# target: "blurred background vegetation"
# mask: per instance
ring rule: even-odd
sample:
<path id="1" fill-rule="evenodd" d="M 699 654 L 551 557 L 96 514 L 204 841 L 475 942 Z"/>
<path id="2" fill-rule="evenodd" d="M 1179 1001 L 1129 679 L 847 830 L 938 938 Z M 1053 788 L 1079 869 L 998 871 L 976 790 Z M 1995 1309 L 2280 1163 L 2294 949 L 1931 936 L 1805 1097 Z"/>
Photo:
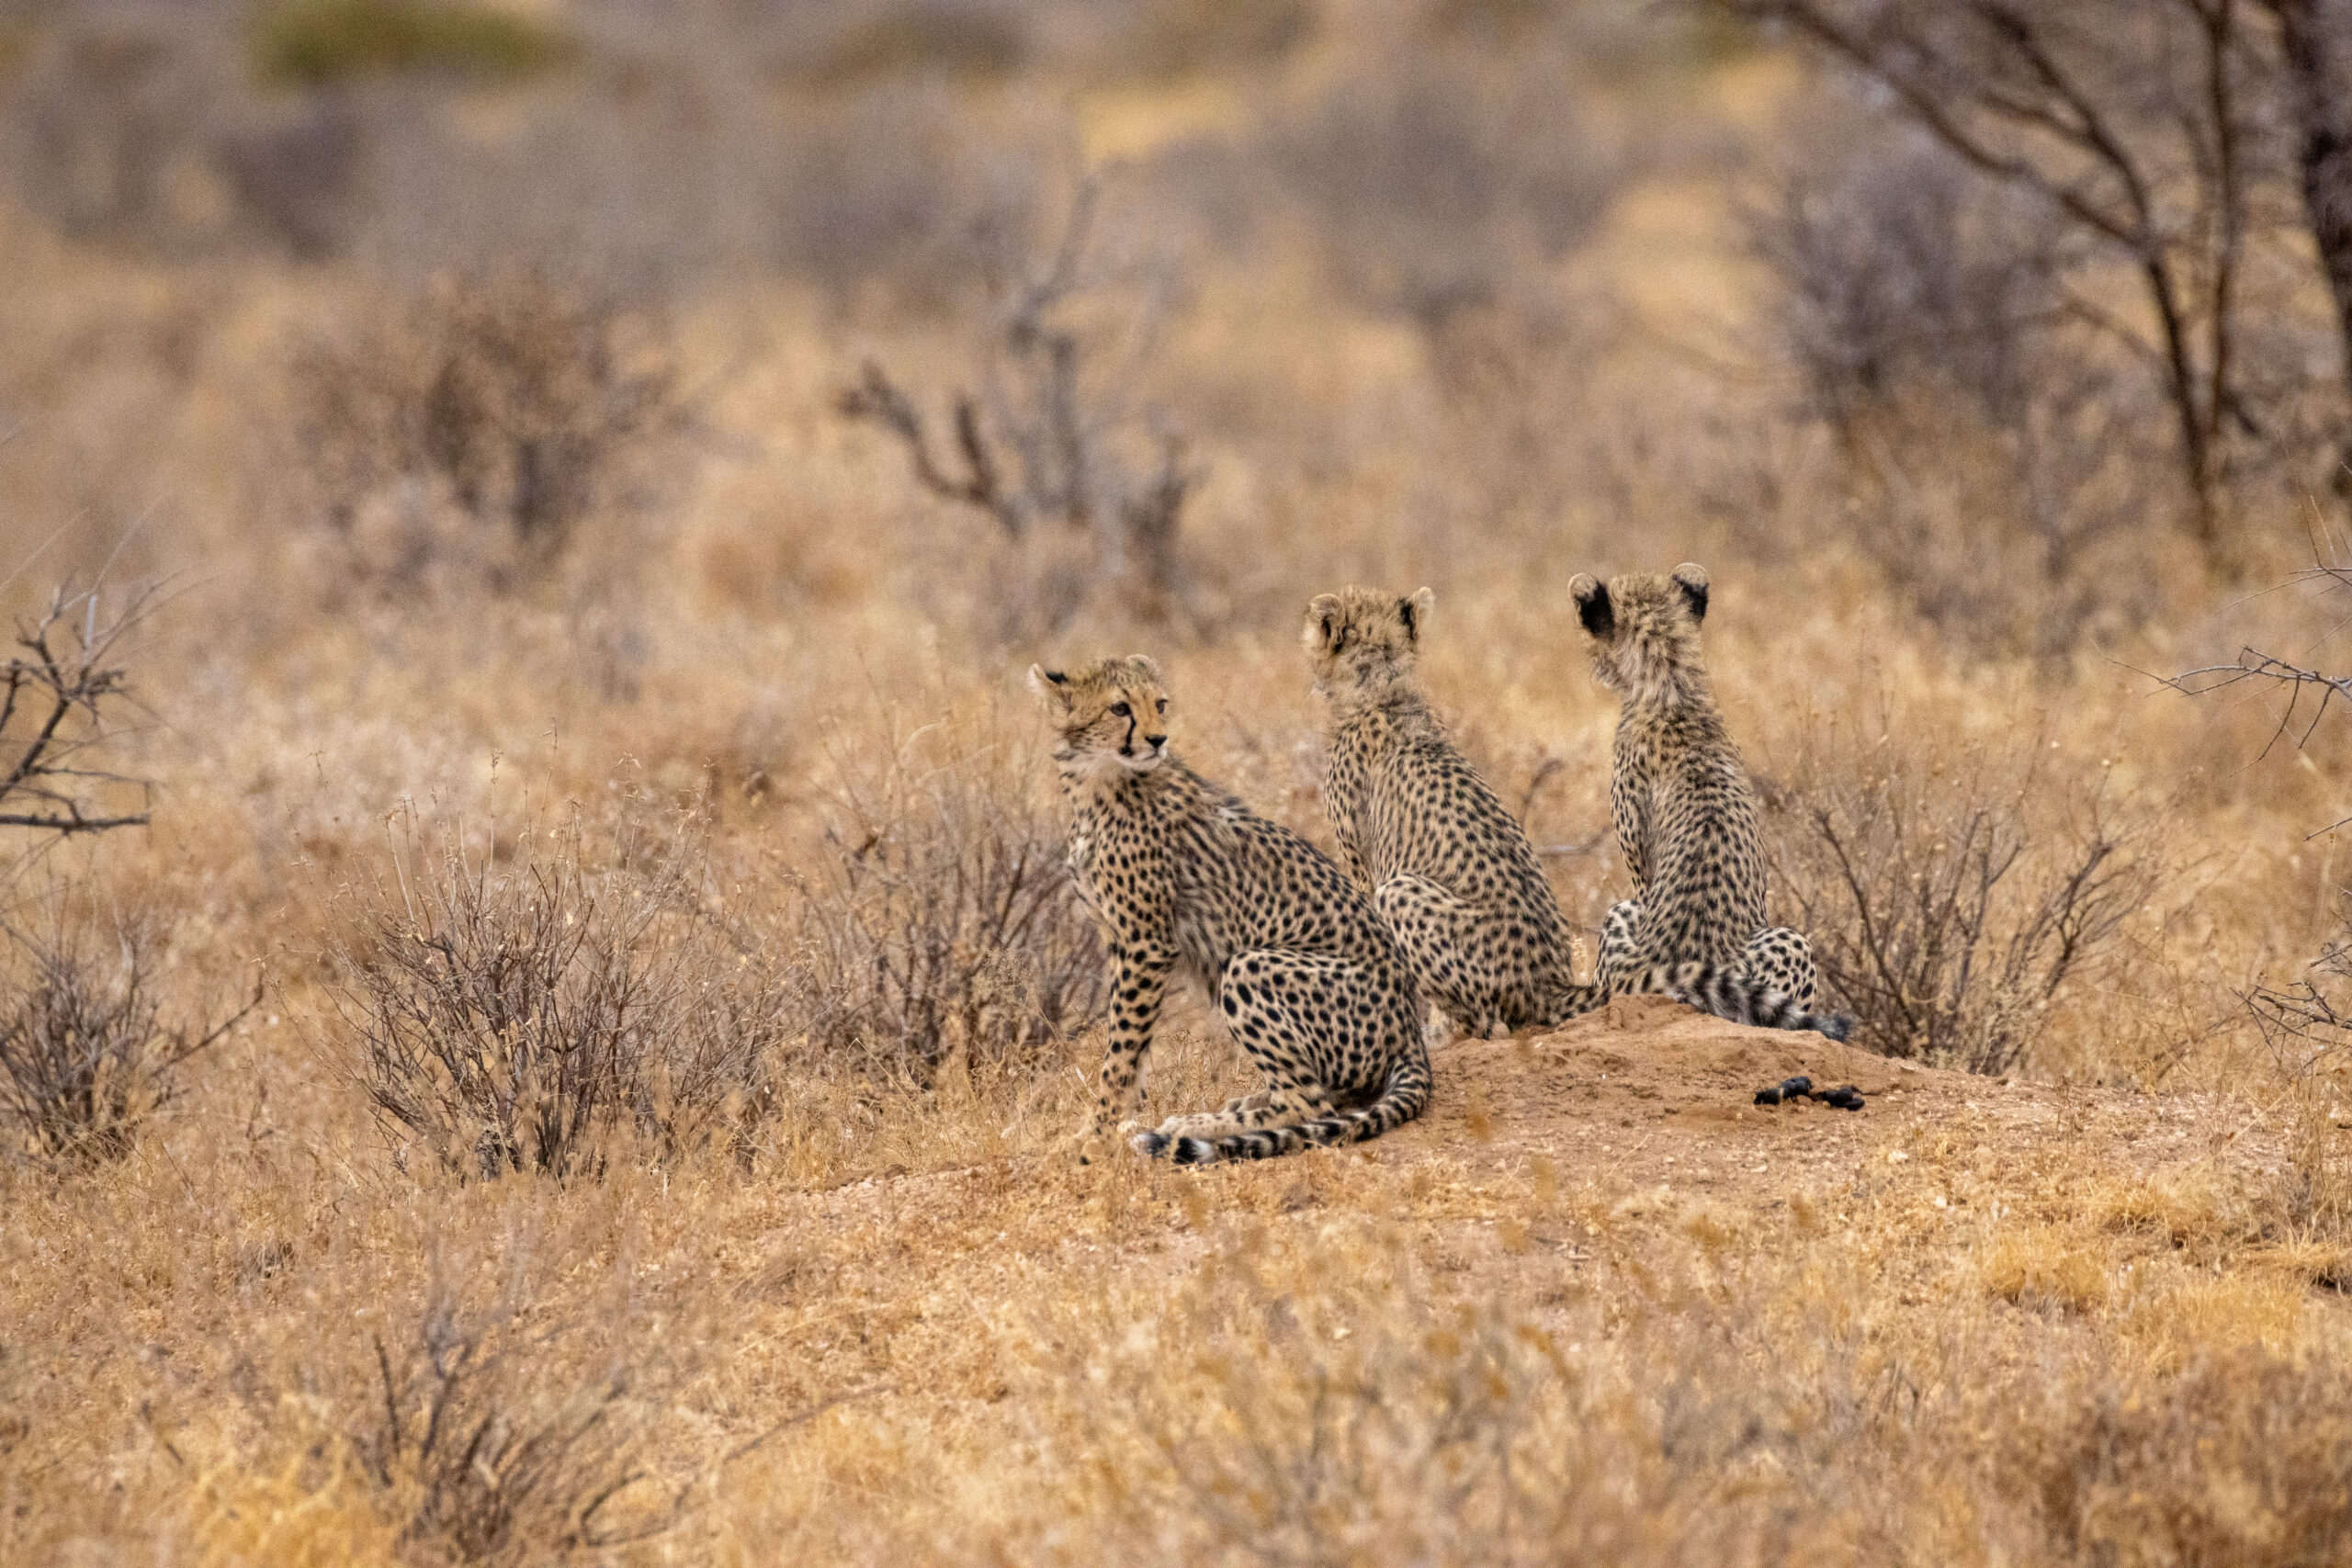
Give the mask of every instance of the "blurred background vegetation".
<path id="1" fill-rule="evenodd" d="M 1031 663 L 1148 649 L 1170 670 L 1179 749 L 1269 814 L 1321 840 L 1318 720 L 1295 637 L 1306 601 L 1350 581 L 1438 591 L 1425 672 L 1460 741 L 1528 824 L 1570 919 L 1589 928 L 1627 886 L 1605 827 L 1609 725 L 1564 589 L 1573 573 L 1708 566 L 1713 676 L 1765 797 L 1777 920 L 1804 925 L 1873 1050 L 2048 1085 L 2220 1095 L 2271 1162 L 2181 1224 L 2235 1258 L 2303 1249 L 2263 1351 L 2324 1339 L 2303 1298 L 2352 1272 L 2341 711 L 2352 385 L 2352 0 L 0 0 L 0 604 L 64 660 L 20 645 L 9 690 L 69 691 L 54 808 L 117 829 L 0 828 L 0 1213 L 17 1337 L 0 1344 L 0 1556 L 240 1517 L 223 1476 L 350 1502 L 379 1555 L 513 1562 L 594 1551 L 604 1488 L 641 1470 L 618 1376 L 505 1433 L 501 1486 L 410 1430 L 432 1406 L 494 1413 L 546 1382 L 515 1301 L 479 1301 L 514 1231 L 555 1237 L 537 1291 L 642 1348 L 637 1310 L 589 1311 L 566 1247 L 612 1265 L 676 1173 L 825 1190 L 915 1163 L 1033 1156 L 1069 1125 L 1102 1009 L 1100 951 L 1058 877 L 1060 821 L 1018 673 Z M 2081 1288 L 2076 1316 L 1998 1317 L 2083 1237 L 2051 1222 L 1996 1308 L 2000 1341 L 1904 1342 L 1931 1390 L 2077 1351 L 2051 1475 L 2076 1475 L 2076 1439 L 2169 1507 L 2083 1412 L 2101 1399 L 2156 1464 L 2204 1415 L 2150 1393 L 2227 1314 Z M 1849 1393 L 1883 1444 L 1826 1487 L 1928 1561 L 1961 1560 L 1906 1502 L 2001 1401 L 1958 1408 L 1951 1450 L 1904 1448 L 1893 1394 Z M 2238 1457 L 2315 1499 L 2303 1538 L 2213 1525 L 2213 1561 L 2281 1561 L 2345 1525 L 2328 1453 L 2278 1458 L 2253 1412 Z M 136 1308 L 98 1345 L 56 1280 L 102 1262 Z M 655 1446 L 687 1471 L 781 1415 L 756 1402 Z M 842 1231 L 810 1254 L 887 1270 L 899 1304 L 931 1288 L 921 1266 Z M 760 1278 L 836 1335 L 855 1310 L 764 1252 Z M 812 1356 L 769 1364 L 760 1396 L 865 1397 Z M 147 1402 L 232 1410 L 187 1470 Z M 1987 1557 L 2050 1561 L 2056 1479 Z M 1783 1284 L 1804 1325 L 1883 1280 Z M 2242 1381 L 2282 1410 L 2315 1395 L 2266 1360 Z M 259 1363 L 232 1363 L 258 1302 L 286 1317 Z M 2196 700 L 2160 678 L 2198 668 L 2256 672 Z M 718 1241 L 764 1248 L 757 1189 Z M 17 1447 L 13 1397 L 69 1436 Z M 466 1191 L 445 1269 L 428 1211 Z M 219 1251 L 173 1274 L 181 1238 L 217 1224 Z M 352 1303 L 409 1314 L 368 1348 Z M 695 1298 L 703 1326 L 753 1313 L 731 1295 Z M 1733 1472 L 1686 1459 L 1676 1499 Z M 1090 1408 L 1039 1440 L 1083 1449 Z M 724 1529 L 766 1541 L 759 1503 Z"/>

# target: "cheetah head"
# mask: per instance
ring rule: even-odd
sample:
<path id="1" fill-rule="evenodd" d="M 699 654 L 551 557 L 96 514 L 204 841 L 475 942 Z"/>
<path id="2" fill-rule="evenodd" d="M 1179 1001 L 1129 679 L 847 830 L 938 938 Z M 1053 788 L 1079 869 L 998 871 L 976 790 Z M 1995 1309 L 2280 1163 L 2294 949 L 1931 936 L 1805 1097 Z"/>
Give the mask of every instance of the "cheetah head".
<path id="1" fill-rule="evenodd" d="M 1028 677 L 1058 728 L 1061 742 L 1057 756 L 1091 771 L 1122 769 L 1138 774 L 1155 771 L 1167 757 L 1166 715 L 1169 705 L 1156 663 L 1147 656 L 1136 655 L 1124 659 L 1109 659 L 1064 672 L 1033 665 Z"/>
<path id="2" fill-rule="evenodd" d="M 1581 573 L 1570 582 L 1569 592 L 1594 649 L 1596 676 L 1602 684 L 1624 696 L 1657 692 L 1699 668 L 1699 630 L 1709 603 L 1708 577 L 1702 567 L 1686 562 L 1666 576 L 1645 573 L 1623 574 L 1603 584 Z"/>
<path id="3" fill-rule="evenodd" d="M 1435 602 L 1432 591 L 1425 586 L 1408 597 L 1351 585 L 1336 594 L 1320 594 L 1309 604 L 1302 637 L 1319 692 L 1334 701 L 1374 694 L 1411 674 L 1417 662 L 1419 640 Z"/>

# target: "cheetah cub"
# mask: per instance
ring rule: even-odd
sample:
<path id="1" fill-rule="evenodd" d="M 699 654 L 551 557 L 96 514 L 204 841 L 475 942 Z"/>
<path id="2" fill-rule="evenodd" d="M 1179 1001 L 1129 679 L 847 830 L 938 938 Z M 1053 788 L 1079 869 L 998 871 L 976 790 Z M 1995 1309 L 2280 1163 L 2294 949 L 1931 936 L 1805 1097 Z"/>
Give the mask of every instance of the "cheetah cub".
<path id="1" fill-rule="evenodd" d="M 1709 580 L 1702 568 L 1686 562 L 1668 576 L 1628 573 L 1602 585 L 1588 574 L 1575 577 L 1568 589 L 1594 649 L 1596 677 L 1622 701 L 1611 778 L 1611 817 L 1639 897 L 1613 907 L 1604 925 L 1600 980 L 1657 963 L 1690 960 L 1733 965 L 1809 1008 L 1815 993 L 1815 969 L 1806 939 L 1792 930 L 1763 927 L 1767 875 L 1758 845 L 1755 793 L 1713 696 L 1700 654 L 1700 626 L 1709 605 Z M 1851 1021 L 1833 1014 L 1817 1025 L 1833 1039 L 1846 1039 Z"/>
<path id="2" fill-rule="evenodd" d="M 1193 772 L 1167 748 L 1167 696 L 1153 661 L 1137 655 L 1062 672 L 1033 667 L 1029 676 L 1057 727 L 1060 788 L 1071 818 L 1069 864 L 1078 894 L 1096 919 L 1114 965 L 1109 1045 L 1082 1139 L 1117 1125 L 1141 1153 L 1189 1164 L 1265 1157 L 1378 1136 L 1421 1113 L 1431 1086 L 1413 976 L 1377 915 L 1341 872 L 1303 838 L 1250 812 L 1236 795 Z M 1168 978 L 1181 972 L 1201 982 L 1233 1040 L 1264 1075 L 1266 1087 L 1212 1113 L 1172 1117 L 1152 1132 L 1129 1122 Z"/>
<path id="3" fill-rule="evenodd" d="M 1645 990 L 1676 995 L 1725 1017 L 1776 1027 L 1826 1030 L 1828 1023 L 1748 975 L 1716 961 L 1622 964 L 1600 984 L 1577 983 L 1573 940 L 1523 829 L 1448 738 L 1419 682 L 1418 652 L 1434 601 L 1426 588 L 1407 598 L 1352 586 L 1310 604 L 1303 637 L 1330 721 L 1325 803 L 1345 861 L 1394 933 L 1426 995 L 1454 1025 L 1476 1036 L 1553 1024 L 1598 1008 L 1611 996 Z"/>

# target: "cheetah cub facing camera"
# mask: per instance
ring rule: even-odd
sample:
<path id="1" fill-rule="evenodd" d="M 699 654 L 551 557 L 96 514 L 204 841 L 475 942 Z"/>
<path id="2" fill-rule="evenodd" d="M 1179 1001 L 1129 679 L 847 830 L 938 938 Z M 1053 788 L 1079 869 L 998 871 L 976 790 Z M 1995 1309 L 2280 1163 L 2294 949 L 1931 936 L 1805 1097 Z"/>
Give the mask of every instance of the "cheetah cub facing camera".
<path id="1" fill-rule="evenodd" d="M 1250 812 L 1236 795 L 1188 769 L 1167 747 L 1167 697 L 1152 660 L 1136 655 L 1059 673 L 1033 666 L 1029 676 L 1057 728 L 1057 765 L 1071 823 L 1068 860 L 1076 889 L 1097 920 L 1114 967 L 1109 1045 L 1083 1138 L 1117 1127 L 1140 1152 L 1190 1165 L 1268 1156 L 1374 1137 L 1420 1114 L 1431 1080 L 1412 976 L 1378 917 L 1340 870 L 1301 837 Z M 1200 980 L 1234 1041 L 1264 1075 L 1267 1087 L 1208 1114 L 1171 1117 L 1154 1132 L 1120 1120 L 1133 1110 L 1167 981 L 1180 971 Z"/>
<path id="2" fill-rule="evenodd" d="M 1344 858 L 1395 935 L 1423 990 L 1453 1024 L 1474 1036 L 1558 1023 L 1632 991 L 1672 994 L 1726 1018 L 1774 1027 L 1833 1031 L 1838 1021 L 1821 1019 L 1761 980 L 1723 961 L 1673 953 L 1644 964 L 1628 953 L 1589 986 L 1575 981 L 1572 938 L 1522 828 L 1449 739 L 1419 683 L 1418 653 L 1434 599 L 1426 587 L 1408 598 L 1352 587 L 1310 604 L 1303 638 L 1331 721 L 1325 803 Z"/>
<path id="3" fill-rule="evenodd" d="M 1686 562 L 1668 576 L 1628 573 L 1604 585 L 1587 574 L 1573 579 L 1569 591 L 1594 649 L 1596 676 L 1621 700 L 1611 780 L 1611 817 L 1639 897 L 1613 907 L 1604 925 L 1600 979 L 1662 962 L 1694 960 L 1733 965 L 1809 1008 L 1816 976 L 1808 942 L 1795 931 L 1764 927 L 1766 874 L 1758 844 L 1755 793 L 1713 696 L 1700 654 L 1700 626 L 1708 608 L 1709 586 L 1704 570 Z M 1829 1015 L 1817 1026 L 1833 1039 L 1846 1039 L 1851 1020 Z"/>

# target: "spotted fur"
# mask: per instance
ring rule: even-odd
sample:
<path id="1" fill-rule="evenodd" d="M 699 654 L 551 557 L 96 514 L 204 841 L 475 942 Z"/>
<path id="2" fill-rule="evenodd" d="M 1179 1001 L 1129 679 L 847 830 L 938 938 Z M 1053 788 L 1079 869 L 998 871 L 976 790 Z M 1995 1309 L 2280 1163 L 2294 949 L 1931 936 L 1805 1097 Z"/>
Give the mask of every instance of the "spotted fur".
<path id="1" fill-rule="evenodd" d="M 1063 672 L 1030 671 L 1058 729 L 1056 761 L 1071 819 L 1069 861 L 1074 885 L 1100 924 L 1114 966 L 1110 1041 L 1084 1136 L 1118 1127 L 1142 1152 L 1187 1164 L 1264 1157 L 1377 1136 L 1420 1114 L 1431 1084 L 1413 977 L 1378 916 L 1337 866 L 1297 834 L 1255 815 L 1234 795 L 1187 768 L 1167 747 L 1167 697 L 1153 662 L 1139 656 Z M 1201 981 L 1233 1040 L 1264 1076 L 1266 1088 L 1208 1114 L 1172 1117 L 1152 1132 L 1129 1122 L 1168 979 L 1180 972 Z"/>
<path id="2" fill-rule="evenodd" d="M 1815 1028 L 1822 1021 L 1767 984 L 1721 960 L 1621 962 L 1590 985 L 1576 981 L 1574 941 L 1522 828 L 1448 738 L 1419 682 L 1418 652 L 1434 602 L 1430 589 L 1406 598 L 1353 587 L 1312 602 L 1303 637 L 1331 722 L 1324 800 L 1345 859 L 1391 929 L 1425 993 L 1457 1027 L 1479 1035 L 1556 1023 L 1595 1009 L 1612 996 L 1647 990 L 1679 995 L 1728 1017 L 1775 1027 Z"/>
<path id="3" fill-rule="evenodd" d="M 1611 778 L 1611 817 L 1638 897 L 1612 907 L 1604 927 L 1600 982 L 1613 987 L 1619 975 L 1663 963 L 1699 962 L 1733 967 L 1809 1009 L 1816 974 L 1809 946 L 1798 931 L 1765 927 L 1766 872 L 1759 846 L 1754 790 L 1715 703 L 1701 657 L 1700 630 L 1710 599 L 1704 570 L 1686 562 L 1668 576 L 1629 573 L 1602 585 L 1588 575 L 1573 579 L 1569 592 L 1594 649 L 1596 676 L 1622 701 Z M 1847 1038 L 1850 1019 L 1824 1014 L 1813 1025 L 1837 1040 Z"/>

